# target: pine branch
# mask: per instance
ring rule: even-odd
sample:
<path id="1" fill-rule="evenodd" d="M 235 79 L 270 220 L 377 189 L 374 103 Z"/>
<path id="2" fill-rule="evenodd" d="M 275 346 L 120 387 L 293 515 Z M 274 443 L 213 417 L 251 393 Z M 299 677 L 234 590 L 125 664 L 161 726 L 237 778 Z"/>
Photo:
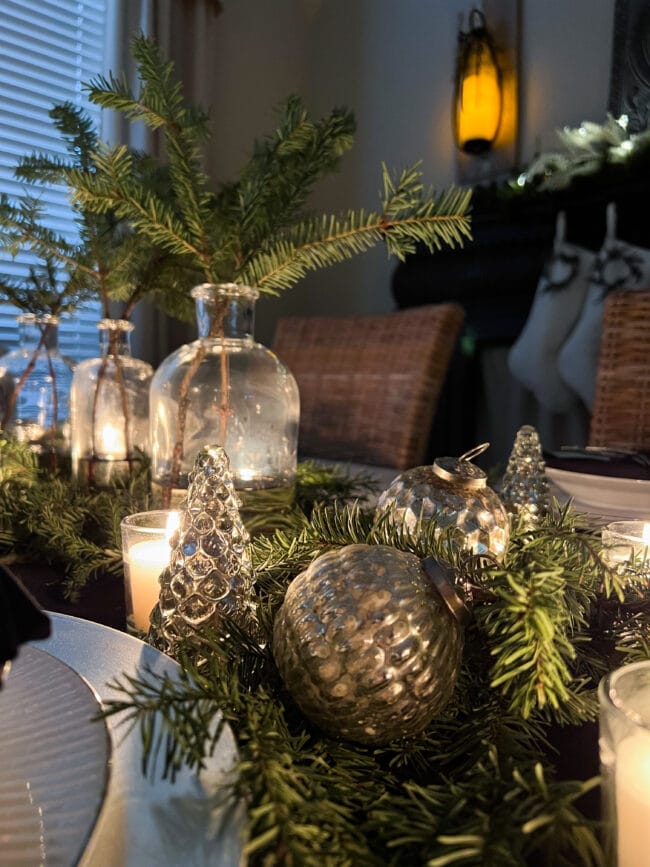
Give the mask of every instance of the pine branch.
<path id="1" fill-rule="evenodd" d="M 574 531 L 575 517 L 567 510 L 534 531 L 515 528 L 504 563 L 490 566 L 467 552 L 450 556 L 456 572 L 475 592 L 475 620 L 466 628 L 464 657 L 453 700 L 419 737 L 370 749 L 329 738 L 307 721 L 284 690 L 270 653 L 270 637 L 275 614 L 290 581 L 323 551 L 356 542 L 391 544 L 414 553 L 449 558 L 454 534 L 446 536 L 431 523 L 410 534 L 385 517 L 379 521 L 356 505 L 313 508 L 294 528 L 255 538 L 252 548 L 263 637 L 260 647 L 230 627 L 216 636 L 206 629 L 186 645 L 182 661 L 189 680 L 172 691 L 131 684 L 111 710 L 142 726 L 152 761 L 152 743 L 162 743 L 158 760 L 171 772 L 185 762 L 196 768 L 207 756 L 219 712 L 235 731 L 240 751 L 237 796 L 250 804 L 247 852 L 252 863 L 348 864 L 425 863 L 436 865 L 527 865 L 534 856 L 547 864 L 601 867 L 605 863 L 592 826 L 579 814 L 579 800 L 597 781 L 556 782 L 546 734 L 551 720 L 575 724 L 594 717 L 595 679 L 581 671 L 598 672 L 606 661 L 591 638 L 595 604 L 602 600 L 606 568 L 600 561 L 597 536 Z M 649 646 L 644 616 L 627 616 L 627 632 L 636 652 Z M 632 589 L 619 575 L 624 607 Z"/>
<path id="2" fill-rule="evenodd" d="M 450 190 L 438 200 L 421 198 L 420 172 L 414 167 L 402 173 L 395 184 L 386 171 L 384 176 L 386 192 L 382 213 L 349 212 L 345 217 L 327 216 L 306 221 L 270 242 L 270 248 L 255 255 L 239 277 L 242 281 L 256 286 L 262 291 L 273 293 L 291 287 L 308 272 L 332 265 L 364 252 L 384 241 L 389 252 L 401 259 L 414 251 L 419 242 L 431 250 L 440 249 L 443 243 L 453 246 L 470 237 L 468 215 L 470 191 Z"/>
<path id="3" fill-rule="evenodd" d="M 291 96 L 279 109 L 279 123 L 275 134 L 255 143 L 253 155 L 241 171 L 239 181 L 221 190 L 216 204 L 219 210 L 227 214 L 226 231 L 228 225 L 238 227 L 233 242 L 238 251 L 238 271 L 243 270 L 251 256 L 275 234 L 295 221 L 300 208 L 304 205 L 315 182 L 322 176 L 337 169 L 342 155 L 353 145 L 354 117 L 346 109 L 334 109 L 329 116 L 315 123 L 310 120 L 301 100 L 296 96 Z"/>
<path id="4" fill-rule="evenodd" d="M 490 605 L 476 608 L 477 620 L 486 633 L 494 660 L 491 684 L 509 698 L 511 708 L 516 708 L 526 717 L 535 711 L 547 712 L 565 722 L 568 715 L 572 722 L 593 718 L 596 707 L 593 691 L 589 694 L 589 681 L 575 677 L 576 658 L 589 623 L 590 613 L 604 584 L 608 570 L 600 561 L 596 538 L 574 533 L 570 517 L 567 526 L 557 525 L 550 521 L 535 532 L 522 534 L 512 546 L 502 568 L 489 568 L 485 573 L 483 582 L 495 599 Z"/>
<path id="5" fill-rule="evenodd" d="M 208 282 L 238 281 L 250 284 L 272 294 L 290 287 L 309 271 L 330 265 L 366 251 L 383 240 L 389 253 L 402 258 L 421 244 L 432 250 L 460 243 L 469 236 L 469 191 L 450 190 L 438 198 L 424 190 L 417 167 L 405 170 L 393 180 L 384 166 L 384 196 L 380 213 L 351 212 L 341 217 L 306 218 L 299 213 L 317 179 L 334 170 L 353 141 L 354 119 L 346 109 L 334 109 L 329 116 L 313 123 L 299 98 L 293 95 L 280 108 L 276 132 L 255 143 L 253 153 L 237 181 L 210 193 L 207 179 L 200 169 L 201 149 L 206 133 L 206 118 L 201 109 L 185 104 L 180 83 L 174 79 L 172 64 L 165 63 L 156 44 L 142 36 L 134 41 L 133 52 L 137 61 L 141 87 L 137 95 L 119 78 L 100 78 L 90 84 L 90 99 L 104 107 L 113 109 L 164 133 L 172 197 L 167 201 L 136 178 L 131 157 L 125 149 L 99 150 L 95 156 L 95 174 L 90 176 L 73 175 L 76 202 L 100 214 L 111 209 L 138 232 L 175 255 L 187 257 Z"/>
<path id="6" fill-rule="evenodd" d="M 75 191 L 75 184 L 101 187 L 95 157 L 100 147 L 97 133 L 89 116 L 72 103 L 62 103 L 49 111 L 55 127 L 66 145 L 68 157 L 64 159 L 43 154 L 35 154 L 22 158 L 15 173 L 22 180 L 43 186 L 59 185 L 69 190 L 75 209 L 80 238 L 78 243 L 70 244 L 43 226 L 41 206 L 37 199 L 28 195 L 14 205 L 5 196 L 0 201 L 0 239 L 4 247 L 13 254 L 24 247 L 42 259 L 48 257 L 57 261 L 66 274 L 60 278 L 66 294 L 81 301 L 91 297 L 101 299 L 104 317 L 109 315 L 109 301 L 123 301 L 123 318 L 128 317 L 140 299 L 151 292 L 164 304 L 188 316 L 184 292 L 181 300 L 168 301 L 168 296 L 179 295 L 178 259 L 158 246 L 138 238 L 110 205 L 90 210 Z M 149 156 L 123 149 L 118 152 L 127 164 L 130 178 L 153 195 L 157 190 L 164 201 L 165 173 Z"/>
<path id="7" fill-rule="evenodd" d="M 132 228 L 155 244 L 175 255 L 192 257 L 204 271 L 208 268 L 208 258 L 188 237 L 185 225 L 178 216 L 173 204 L 165 202 L 147 183 L 137 177 L 134 156 L 124 145 L 110 150 L 101 150 L 95 156 L 96 173 L 88 174 L 75 170 L 69 173 L 73 199 L 79 206 L 101 214 L 113 211 L 118 218 L 127 221 Z M 209 270 L 204 276 L 210 277 Z"/>
<path id="8" fill-rule="evenodd" d="M 140 120 L 153 129 L 161 129 L 164 133 L 170 180 L 174 196 L 175 220 L 170 213 L 164 214 L 163 202 L 148 191 L 139 190 L 134 194 L 125 193 L 125 181 L 129 167 L 126 161 L 115 160 L 115 166 L 121 168 L 121 175 L 108 175 L 118 181 L 119 207 L 126 217 L 128 212 L 136 227 L 143 231 L 156 233 L 166 229 L 167 243 L 170 243 L 170 233 L 176 238 L 173 252 L 179 252 L 179 241 L 182 236 L 184 251 L 193 253 L 203 262 L 208 258 L 207 249 L 206 228 L 212 221 L 209 206 L 212 198 L 207 185 L 207 178 L 201 170 L 201 145 L 207 134 L 207 116 L 200 110 L 184 103 L 181 83 L 173 79 L 173 63 L 165 63 L 158 47 L 153 40 L 140 36 L 133 41 L 133 55 L 136 60 L 141 81 L 140 93 L 136 96 L 122 80 L 99 78 L 89 85 L 89 99 L 103 107 L 120 111 L 133 121 Z M 144 202 L 144 208 L 137 208 L 138 199 Z"/>

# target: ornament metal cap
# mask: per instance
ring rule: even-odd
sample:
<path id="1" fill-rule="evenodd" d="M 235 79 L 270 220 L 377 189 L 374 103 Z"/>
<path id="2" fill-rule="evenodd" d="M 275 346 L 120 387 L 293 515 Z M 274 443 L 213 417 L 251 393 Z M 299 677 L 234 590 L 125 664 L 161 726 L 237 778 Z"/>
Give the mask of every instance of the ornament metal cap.
<path id="1" fill-rule="evenodd" d="M 437 458 L 433 464 L 433 472 L 440 478 L 449 482 L 455 482 L 469 489 L 484 488 L 487 484 L 487 474 L 480 468 L 471 463 L 471 460 L 486 451 L 489 447 L 489 443 L 485 442 L 466 452 L 458 458 L 452 457 L 445 457 Z"/>
<path id="2" fill-rule="evenodd" d="M 464 624 L 470 619 L 470 610 L 456 590 L 452 582 L 449 578 L 443 565 L 435 558 L 430 556 L 426 558 L 422 561 L 422 565 L 425 572 L 432 581 L 440 596 L 459 623 Z"/>

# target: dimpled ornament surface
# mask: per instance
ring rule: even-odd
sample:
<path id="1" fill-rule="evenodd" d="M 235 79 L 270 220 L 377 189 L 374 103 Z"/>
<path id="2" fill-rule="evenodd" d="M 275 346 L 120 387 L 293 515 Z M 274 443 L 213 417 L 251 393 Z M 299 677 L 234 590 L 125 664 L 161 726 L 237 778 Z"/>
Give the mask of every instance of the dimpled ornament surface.
<path id="1" fill-rule="evenodd" d="M 305 715 L 329 734 L 365 744 L 381 744 L 417 735 L 447 705 L 454 688 L 462 655 L 463 630 L 430 581 L 417 556 L 386 546 L 357 544 L 321 555 L 290 584 L 274 624 L 273 653 L 284 683 Z"/>
<path id="2" fill-rule="evenodd" d="M 414 468 L 401 473 L 379 497 L 376 514 L 380 517 L 388 513 L 392 515 L 394 521 L 404 523 L 409 530 L 414 531 L 420 521 L 435 519 L 438 528 L 456 527 L 463 533 L 463 547 L 480 555 L 489 554 L 500 560 L 504 553 L 510 536 L 510 520 L 505 507 L 498 496 L 486 483 L 486 473 L 468 460 L 452 458 L 438 458 L 433 465 Z"/>
<path id="3" fill-rule="evenodd" d="M 152 610 L 149 637 L 152 645 L 175 657 L 180 643 L 203 625 L 223 630 L 223 619 L 227 616 L 250 634 L 255 634 L 256 624 L 252 571 L 248 546 L 249 537 L 240 516 L 227 456 L 222 447 L 210 446 L 199 452 L 189 479 L 188 494 L 179 507 L 179 526 L 171 541 L 172 552 L 169 565 L 160 576 L 161 587 L 157 606 Z"/>

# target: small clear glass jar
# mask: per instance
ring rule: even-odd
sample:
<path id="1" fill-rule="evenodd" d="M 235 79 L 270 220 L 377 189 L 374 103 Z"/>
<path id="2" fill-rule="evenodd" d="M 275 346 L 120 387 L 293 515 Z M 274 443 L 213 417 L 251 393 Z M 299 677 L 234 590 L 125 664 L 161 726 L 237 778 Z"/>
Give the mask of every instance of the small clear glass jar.
<path id="1" fill-rule="evenodd" d="M 0 427 L 20 441 L 29 444 L 43 466 L 52 469 L 62 469 L 70 456 L 69 396 L 74 363 L 62 355 L 58 348 L 58 316 L 23 313 L 17 317 L 20 345 L 0 358 Z"/>
<path id="2" fill-rule="evenodd" d="M 650 659 L 625 665 L 606 675 L 599 684 L 599 748 L 601 768 L 601 788 L 603 815 L 603 834 L 607 867 L 639 867 L 648 863 L 648 853 L 650 849 Z"/>
<path id="3" fill-rule="evenodd" d="M 202 284 L 191 291 L 196 304 L 199 339 L 179 348 L 164 360 L 153 376 L 150 395 L 151 409 L 152 484 L 155 504 L 167 508 L 177 506 L 186 493 L 189 473 L 200 450 L 209 445 L 221 445 L 228 455 L 234 484 L 243 504 L 243 510 L 255 512 L 259 503 L 272 504 L 279 509 L 292 502 L 295 482 L 299 412 L 299 393 L 294 377 L 273 352 L 254 340 L 254 307 L 259 294 L 256 289 L 231 283 L 223 284 Z"/>
<path id="4" fill-rule="evenodd" d="M 153 372 L 152 366 L 145 361 L 131 357 L 130 336 L 134 326 L 126 320 L 103 319 L 98 323 L 101 356 L 83 361 L 75 368 L 71 390 L 71 431 L 73 476 L 79 484 L 100 488 L 132 478 L 149 458 L 149 389 Z"/>

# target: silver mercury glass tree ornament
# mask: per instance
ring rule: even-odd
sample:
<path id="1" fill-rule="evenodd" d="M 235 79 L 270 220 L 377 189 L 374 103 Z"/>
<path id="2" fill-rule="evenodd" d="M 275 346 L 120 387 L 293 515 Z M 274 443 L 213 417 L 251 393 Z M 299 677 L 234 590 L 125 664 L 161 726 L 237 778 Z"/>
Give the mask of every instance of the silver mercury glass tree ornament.
<path id="1" fill-rule="evenodd" d="M 509 513 L 521 517 L 525 525 L 529 529 L 539 525 L 540 521 L 550 511 L 550 499 L 549 488 L 540 440 L 536 429 L 529 425 L 524 425 L 518 430 L 500 488 L 501 498 Z"/>
<path id="2" fill-rule="evenodd" d="M 253 589 L 253 575 L 248 545 L 249 536 L 241 519 L 227 455 L 223 448 L 211 445 L 200 450 L 190 475 L 187 496 L 179 506 L 179 526 L 171 540 L 171 554 L 169 566 L 161 573 L 159 601 L 151 612 L 149 639 L 154 646 L 174 657 L 182 642 L 205 626 L 227 631 L 228 620 L 253 636 L 257 633 L 257 620 Z"/>

